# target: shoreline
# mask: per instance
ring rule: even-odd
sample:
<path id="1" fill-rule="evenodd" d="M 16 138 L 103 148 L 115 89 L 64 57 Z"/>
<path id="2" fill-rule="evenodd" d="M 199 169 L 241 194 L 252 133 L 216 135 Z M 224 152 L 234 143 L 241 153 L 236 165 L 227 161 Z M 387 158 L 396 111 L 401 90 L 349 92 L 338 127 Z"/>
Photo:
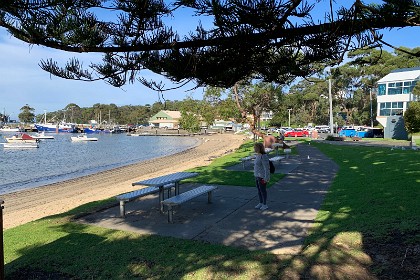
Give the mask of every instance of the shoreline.
<path id="1" fill-rule="evenodd" d="M 128 165 L 69 180 L 29 189 L 1 195 L 0 199 L 4 200 L 3 219 L 3 228 L 8 229 L 48 216 L 65 212 L 87 203 L 112 197 L 122 193 L 134 190 L 130 183 L 134 182 L 200 166 L 209 165 L 213 157 L 219 157 L 236 149 L 244 142 L 245 136 L 232 134 L 192 135 L 199 140 L 196 146 L 175 154 Z"/>

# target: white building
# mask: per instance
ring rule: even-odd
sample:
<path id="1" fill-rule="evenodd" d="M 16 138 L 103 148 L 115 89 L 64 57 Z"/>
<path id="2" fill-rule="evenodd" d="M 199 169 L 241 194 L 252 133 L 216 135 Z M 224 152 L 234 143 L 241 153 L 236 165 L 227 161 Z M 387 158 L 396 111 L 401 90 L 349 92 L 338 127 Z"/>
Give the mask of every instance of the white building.
<path id="1" fill-rule="evenodd" d="M 181 116 L 181 112 L 179 111 L 162 110 L 150 118 L 149 123 L 155 127 L 162 128 L 166 128 L 175 129 L 179 127 L 179 123 Z"/>
<path id="2" fill-rule="evenodd" d="M 413 95 L 413 89 L 420 78 L 420 67 L 414 68 L 396 69 L 378 81 L 377 104 L 377 120 L 386 130 L 388 125 L 390 124 L 390 118 L 393 123 L 398 116 L 401 118 L 408 107 L 411 101 L 418 101 L 419 98 Z"/>
<path id="3" fill-rule="evenodd" d="M 260 120 L 264 122 L 266 122 L 270 121 L 273 117 L 274 114 L 273 111 L 269 110 L 271 111 L 264 111 L 261 113 Z"/>

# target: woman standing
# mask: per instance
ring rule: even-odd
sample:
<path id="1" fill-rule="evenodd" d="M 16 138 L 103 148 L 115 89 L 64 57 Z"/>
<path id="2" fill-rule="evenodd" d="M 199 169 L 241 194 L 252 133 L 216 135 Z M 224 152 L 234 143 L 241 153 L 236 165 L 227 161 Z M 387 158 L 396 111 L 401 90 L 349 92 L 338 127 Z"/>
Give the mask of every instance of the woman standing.
<path id="1" fill-rule="evenodd" d="M 265 149 L 262 143 L 255 143 L 254 148 L 256 155 L 254 166 L 254 173 L 256 184 L 258 190 L 259 202 L 254 208 L 264 210 L 268 209 L 267 202 L 267 184 L 270 179 L 270 173 L 269 160 L 267 154 L 265 153 Z"/>

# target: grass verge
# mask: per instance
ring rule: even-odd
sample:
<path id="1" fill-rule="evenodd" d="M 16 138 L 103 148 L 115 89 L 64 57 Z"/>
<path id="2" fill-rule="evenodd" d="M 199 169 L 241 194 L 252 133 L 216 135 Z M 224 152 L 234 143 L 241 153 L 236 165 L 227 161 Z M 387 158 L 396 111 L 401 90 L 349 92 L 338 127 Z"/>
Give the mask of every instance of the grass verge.
<path id="1" fill-rule="evenodd" d="M 253 172 L 247 171 L 230 171 L 225 168 L 239 164 L 241 158 L 248 156 L 253 152 L 253 142 L 251 141 L 244 144 L 235 152 L 215 159 L 209 166 L 203 166 L 188 170 L 192 172 L 198 172 L 199 176 L 184 181 L 182 182 L 195 183 L 201 183 L 223 185 L 231 185 L 249 187 L 255 187 L 255 181 Z M 268 187 L 269 187 L 282 178 L 284 174 L 275 173 L 270 175 L 271 178 Z"/>

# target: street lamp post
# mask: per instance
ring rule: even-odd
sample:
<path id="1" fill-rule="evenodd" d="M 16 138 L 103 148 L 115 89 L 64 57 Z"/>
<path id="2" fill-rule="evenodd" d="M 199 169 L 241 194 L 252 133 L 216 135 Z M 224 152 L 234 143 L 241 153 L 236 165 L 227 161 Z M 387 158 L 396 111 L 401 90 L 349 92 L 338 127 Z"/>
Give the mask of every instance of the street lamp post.
<path id="1" fill-rule="evenodd" d="M 291 117 L 291 113 L 290 113 L 292 109 L 287 109 L 288 111 L 288 127 L 290 127 L 291 123 L 290 121 Z"/>
<path id="2" fill-rule="evenodd" d="M 333 136 L 334 133 L 333 126 L 333 114 L 332 97 L 332 81 L 330 76 L 329 81 L 329 114 L 330 128 L 330 132 Z M 331 72 L 330 70 L 330 74 L 331 76 Z"/>

